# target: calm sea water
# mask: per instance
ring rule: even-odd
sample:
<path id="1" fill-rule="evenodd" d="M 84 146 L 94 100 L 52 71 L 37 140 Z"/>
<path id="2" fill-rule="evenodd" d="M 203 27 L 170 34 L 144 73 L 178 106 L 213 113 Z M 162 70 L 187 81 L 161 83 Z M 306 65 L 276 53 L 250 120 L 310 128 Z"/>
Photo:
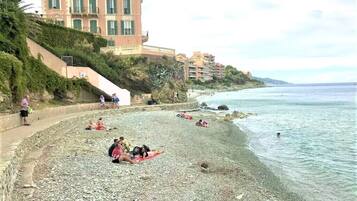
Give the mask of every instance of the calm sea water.
<path id="1" fill-rule="evenodd" d="M 313 85 L 277 87 L 243 90 L 244 91 L 218 93 L 212 96 L 199 98 L 210 106 L 217 106 L 221 104 L 227 104 L 231 110 L 256 113 L 258 115 L 234 122 L 249 135 L 249 147 L 282 181 L 291 190 L 303 196 L 306 200 L 337 201 L 357 201 L 357 195 L 357 115 L 356 84 L 347 84 L 345 85 Z M 277 131 L 281 133 L 280 139 L 276 135 Z"/>

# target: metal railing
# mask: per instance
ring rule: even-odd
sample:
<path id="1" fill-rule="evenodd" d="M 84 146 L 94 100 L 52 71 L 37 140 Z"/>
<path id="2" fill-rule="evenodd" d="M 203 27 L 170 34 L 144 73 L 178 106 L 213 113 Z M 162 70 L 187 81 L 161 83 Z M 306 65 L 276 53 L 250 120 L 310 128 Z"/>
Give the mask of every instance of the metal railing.
<path id="1" fill-rule="evenodd" d="M 74 15 L 98 15 L 99 13 L 99 8 L 97 7 L 70 7 L 70 9 L 69 9 L 71 14 Z"/>

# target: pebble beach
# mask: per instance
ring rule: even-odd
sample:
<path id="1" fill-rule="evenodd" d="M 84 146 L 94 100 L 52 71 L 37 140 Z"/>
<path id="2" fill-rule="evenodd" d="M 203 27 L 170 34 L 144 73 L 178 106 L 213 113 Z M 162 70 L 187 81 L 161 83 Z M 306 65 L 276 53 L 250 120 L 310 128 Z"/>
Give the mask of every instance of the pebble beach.
<path id="1" fill-rule="evenodd" d="M 90 119 L 95 120 L 100 117 L 90 115 L 63 122 L 44 131 L 54 133 L 48 142 L 34 146 L 32 153 L 28 153 L 23 160 L 23 164 L 16 182 L 12 199 L 17 200 L 132 200 L 280 200 L 302 200 L 295 194 L 288 192 L 278 179 L 257 158 L 246 146 L 246 135 L 231 123 L 212 113 L 202 112 L 192 112 L 193 120 L 188 120 L 176 117 L 177 112 L 171 111 L 133 112 L 129 113 L 112 113 L 102 115 L 106 126 L 117 129 L 109 131 L 89 131 L 83 130 Z M 147 145 L 152 149 L 163 151 L 163 153 L 155 158 L 132 165 L 124 162 L 117 164 L 111 163 L 111 158 L 107 156 L 107 151 L 114 138 L 118 138 L 123 135 L 134 145 Z M 210 123 L 208 128 L 196 127 L 195 122 L 199 119 L 205 119 Z"/>

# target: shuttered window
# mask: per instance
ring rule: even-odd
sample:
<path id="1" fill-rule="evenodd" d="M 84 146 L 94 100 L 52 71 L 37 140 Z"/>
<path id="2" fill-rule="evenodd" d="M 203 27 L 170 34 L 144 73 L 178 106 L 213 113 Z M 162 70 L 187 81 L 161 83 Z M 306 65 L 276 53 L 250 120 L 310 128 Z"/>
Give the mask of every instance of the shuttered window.
<path id="1" fill-rule="evenodd" d="M 108 35 L 116 35 L 118 34 L 117 21 L 109 20 L 107 23 L 107 31 Z"/>
<path id="2" fill-rule="evenodd" d="M 98 31 L 97 24 L 97 20 L 90 20 L 90 32 L 93 33 L 97 33 Z"/>
<path id="3" fill-rule="evenodd" d="M 73 12 L 76 13 L 82 13 L 83 11 L 83 0 L 73 0 Z"/>
<path id="4" fill-rule="evenodd" d="M 60 4 L 59 0 L 49 0 L 48 3 L 50 9 L 60 9 Z"/>
<path id="5" fill-rule="evenodd" d="M 97 13 L 97 11 L 96 0 L 89 0 L 89 12 L 92 13 Z"/>
<path id="6" fill-rule="evenodd" d="M 73 28 L 78 30 L 82 30 L 82 20 L 78 19 L 74 19 L 76 20 L 73 20 Z"/>
<path id="7" fill-rule="evenodd" d="M 134 28 L 135 26 L 134 21 L 121 21 L 121 35 L 135 35 L 135 31 Z"/>
<path id="8" fill-rule="evenodd" d="M 123 1 L 124 6 L 123 4 L 124 11 L 125 16 L 126 15 L 130 15 L 131 13 L 131 0 L 123 0 Z"/>
<path id="9" fill-rule="evenodd" d="M 116 9 L 116 4 L 117 6 L 116 1 L 117 0 L 108 0 L 106 1 L 107 3 L 107 13 L 110 14 L 115 14 L 117 12 Z"/>

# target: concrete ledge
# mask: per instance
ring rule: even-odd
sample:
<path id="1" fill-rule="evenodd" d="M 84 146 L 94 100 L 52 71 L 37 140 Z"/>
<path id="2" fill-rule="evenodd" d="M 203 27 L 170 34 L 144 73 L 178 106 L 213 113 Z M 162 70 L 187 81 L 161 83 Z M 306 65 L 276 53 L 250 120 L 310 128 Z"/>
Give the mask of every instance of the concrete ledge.
<path id="1" fill-rule="evenodd" d="M 99 108 L 99 104 L 97 103 L 92 103 L 90 104 L 81 104 L 66 106 L 56 107 L 43 109 L 43 110 L 34 111 L 33 113 L 29 114 L 29 118 L 28 119 L 30 123 L 39 120 L 43 119 L 60 115 L 74 113 L 83 111 L 98 110 Z M 2 116 L 0 116 L 0 132 L 21 126 L 21 121 L 19 112 L 15 114 L 8 115 Z"/>
<path id="2" fill-rule="evenodd" d="M 0 163 L 0 201 L 6 201 L 11 200 L 11 196 L 16 178 L 23 159 L 24 155 L 36 147 L 40 147 L 53 141 L 56 134 L 56 127 L 60 124 L 68 122 L 72 119 L 82 117 L 82 116 L 93 115 L 93 113 L 82 113 L 86 110 L 94 110 L 98 109 L 98 104 L 86 104 L 82 105 L 78 105 L 46 109 L 42 111 L 38 111 L 32 115 L 32 118 L 45 118 L 49 116 L 65 116 L 65 114 L 74 113 L 71 117 L 46 126 L 45 128 L 34 133 L 30 133 L 25 137 L 7 146 L 12 146 L 8 153 L 3 153 Z M 169 104 L 146 106 L 138 106 L 120 107 L 119 112 L 125 113 L 141 111 L 172 110 L 188 110 L 198 108 L 198 102 L 190 102 L 189 103 Z M 104 114 L 118 113 L 119 110 L 98 110 L 97 112 Z M 14 119 L 19 119 L 18 113 L 15 115 L 8 115 L 8 117 L 3 117 L 1 118 L 10 121 Z M 12 126 L 14 127 L 21 124 L 12 124 L 8 123 L 2 125 L 8 125 L 8 128 Z M 11 131 L 20 130 L 22 127 L 9 130 Z M 75 112 L 83 112 L 80 114 L 76 115 Z"/>

